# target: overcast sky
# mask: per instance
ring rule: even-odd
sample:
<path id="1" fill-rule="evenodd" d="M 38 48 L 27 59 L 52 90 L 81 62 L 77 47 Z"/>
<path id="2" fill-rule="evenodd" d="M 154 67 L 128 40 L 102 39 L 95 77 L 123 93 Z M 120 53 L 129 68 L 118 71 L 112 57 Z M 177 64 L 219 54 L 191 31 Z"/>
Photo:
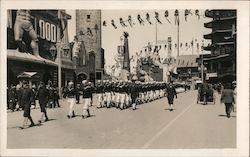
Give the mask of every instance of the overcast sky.
<path id="1" fill-rule="evenodd" d="M 172 55 L 176 57 L 176 52 L 177 50 L 174 45 L 177 43 L 177 25 L 175 25 L 175 21 L 174 10 L 168 10 L 169 14 L 168 18 L 171 23 L 171 25 L 164 16 L 165 10 L 102 10 L 102 21 L 107 21 L 107 27 L 102 26 L 102 46 L 105 50 L 105 59 L 106 65 L 112 65 L 115 63 L 114 58 L 115 54 L 117 54 L 117 46 L 121 44 L 120 38 L 125 30 L 129 33 L 129 46 L 130 56 L 134 55 L 136 52 L 140 52 L 140 50 L 144 50 L 143 47 L 147 45 L 148 42 L 155 44 L 156 34 L 155 15 L 155 11 L 159 12 L 159 18 L 163 24 L 157 24 L 157 36 L 158 40 L 167 40 L 168 36 L 172 38 Z M 186 42 L 190 45 L 191 41 L 194 40 L 194 45 L 193 54 L 198 54 L 196 43 L 198 42 L 201 45 L 203 39 L 203 35 L 211 32 L 211 29 L 204 28 L 204 23 L 212 20 L 209 18 L 204 18 L 204 10 L 199 10 L 200 14 L 200 20 L 198 20 L 198 16 L 194 15 L 194 10 L 192 10 L 193 15 L 189 15 L 185 22 L 184 10 L 179 10 L 180 20 L 180 42 L 183 46 L 180 49 L 180 55 L 185 55 L 192 54 L 192 49 L 184 47 Z M 75 10 L 66 10 L 73 18 L 69 21 L 69 40 L 72 41 L 75 34 Z M 127 27 L 122 27 L 119 21 L 119 17 L 127 20 L 130 14 L 135 25 L 130 27 L 128 22 L 126 22 Z M 137 19 L 137 14 L 140 14 L 142 19 L 146 22 L 144 26 L 140 25 Z M 160 52 L 160 56 L 164 59 L 167 55 L 167 50 L 162 49 Z M 146 13 L 149 13 L 151 21 L 154 24 L 150 25 L 146 20 Z M 111 20 L 113 19 L 115 23 L 118 28 L 116 30 L 111 24 Z M 210 41 L 204 40 L 205 46 Z"/>

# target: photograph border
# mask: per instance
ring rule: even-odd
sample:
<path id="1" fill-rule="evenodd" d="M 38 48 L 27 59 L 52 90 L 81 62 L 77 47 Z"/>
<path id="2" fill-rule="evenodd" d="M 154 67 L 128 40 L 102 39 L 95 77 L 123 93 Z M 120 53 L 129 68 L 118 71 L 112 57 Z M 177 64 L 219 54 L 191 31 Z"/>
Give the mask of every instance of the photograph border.
<path id="1" fill-rule="evenodd" d="M 189 156 L 249 156 L 249 1 L 179 1 L 64 1 L 55 1 L 57 0 L 49 1 L 42 1 L 38 0 L 34 1 L 29 0 L 27 1 L 15 1 L 17 0 L 9 1 L 5 0 L 1 2 L 1 33 L 0 74 L 1 77 L 0 82 L 1 114 L 0 122 L 1 126 L 1 148 L 0 155 L 5 156 L 81 156 L 130 156 Z M 111 10 L 128 9 L 138 9 L 142 10 L 147 9 L 213 9 L 237 9 L 237 103 L 239 104 L 237 107 L 237 149 L 146 149 L 148 150 L 140 149 L 7 149 L 7 112 L 5 104 L 6 104 L 7 66 L 7 33 L 6 29 L 7 25 L 7 9 L 17 9 L 19 8 L 40 9 L 106 9 Z"/>

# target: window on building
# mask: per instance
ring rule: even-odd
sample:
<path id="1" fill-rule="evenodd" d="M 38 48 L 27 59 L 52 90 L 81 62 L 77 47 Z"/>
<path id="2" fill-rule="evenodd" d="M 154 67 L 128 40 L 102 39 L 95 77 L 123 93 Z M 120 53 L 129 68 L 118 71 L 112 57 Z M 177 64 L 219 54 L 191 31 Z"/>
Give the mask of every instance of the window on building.
<path id="1" fill-rule="evenodd" d="M 87 18 L 87 22 L 90 22 L 91 21 L 91 17 L 88 13 Z"/>
<path id="2" fill-rule="evenodd" d="M 101 78 L 102 74 L 101 72 L 96 72 L 96 79 L 98 80 L 103 79 Z"/>

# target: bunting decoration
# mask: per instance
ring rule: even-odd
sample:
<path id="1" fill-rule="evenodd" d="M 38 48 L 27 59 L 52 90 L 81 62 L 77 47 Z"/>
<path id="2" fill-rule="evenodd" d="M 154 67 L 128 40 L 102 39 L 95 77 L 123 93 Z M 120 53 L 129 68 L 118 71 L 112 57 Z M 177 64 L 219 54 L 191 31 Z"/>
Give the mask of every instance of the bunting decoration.
<path id="1" fill-rule="evenodd" d="M 122 27 L 127 27 L 127 26 L 123 20 L 124 19 L 120 18 L 120 23 Z"/>
<path id="2" fill-rule="evenodd" d="M 144 21 L 141 17 L 139 13 L 137 16 L 137 18 L 138 20 L 141 25 L 144 25 Z"/>
<path id="3" fill-rule="evenodd" d="M 111 22 L 112 26 L 116 29 L 117 29 L 117 25 L 116 27 L 114 20 L 112 18 Z"/>
<path id="4" fill-rule="evenodd" d="M 120 23 L 122 27 L 127 27 L 129 24 L 131 28 L 135 24 L 132 20 L 132 16 L 130 15 L 128 15 L 128 19 L 127 20 L 125 19 L 120 17 L 119 20 Z M 198 9 L 194 10 L 189 9 L 185 9 L 184 11 L 185 21 L 187 21 L 188 15 L 193 15 L 193 13 L 199 18 L 198 19 L 199 21 L 201 16 L 200 11 Z M 180 13 L 178 9 L 176 9 L 175 11 L 174 9 L 175 25 L 179 25 L 180 23 Z M 162 22 L 160 18 L 160 13 L 155 11 L 154 14 L 157 23 L 163 24 L 163 20 Z M 138 20 L 140 25 L 144 26 L 145 25 L 145 21 L 142 18 L 141 14 L 137 14 L 137 20 Z M 168 10 L 165 10 L 164 15 L 165 19 L 167 20 L 170 25 L 171 23 L 171 21 L 169 19 L 169 15 L 170 15 Z M 150 18 L 150 15 L 147 11 L 145 20 L 151 25 L 153 24 Z M 116 30 L 118 27 L 116 25 L 114 20 L 112 18 L 111 23 L 111 24 Z M 107 22 L 104 20 L 102 24 L 103 26 L 107 26 Z M 205 18 L 205 16 L 202 16 L 203 17 Z M 127 21 L 128 23 L 128 24 L 126 23 Z M 192 14 L 192 10 L 193 12 Z"/>
<path id="5" fill-rule="evenodd" d="M 159 18 L 159 13 L 157 12 L 155 12 L 155 17 L 158 23 L 162 24 L 162 23 Z"/>
<path id="6" fill-rule="evenodd" d="M 178 24 L 179 26 L 179 12 L 176 8 L 175 12 L 174 17 L 175 15 L 175 24 Z"/>
<path id="7" fill-rule="evenodd" d="M 170 20 L 168 19 L 169 13 L 167 9 L 165 12 L 165 17 L 170 24 L 171 24 Z"/>
<path id="8" fill-rule="evenodd" d="M 146 19 L 150 25 L 152 24 L 150 20 L 150 16 L 148 12 L 146 15 Z"/>

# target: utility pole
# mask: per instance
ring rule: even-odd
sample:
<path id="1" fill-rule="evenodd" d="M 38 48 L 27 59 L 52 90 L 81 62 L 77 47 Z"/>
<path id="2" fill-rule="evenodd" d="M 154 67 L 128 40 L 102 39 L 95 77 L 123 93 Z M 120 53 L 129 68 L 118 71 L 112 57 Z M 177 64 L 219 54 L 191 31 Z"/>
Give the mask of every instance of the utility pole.
<path id="1" fill-rule="evenodd" d="M 177 57 L 179 57 L 179 24 L 180 26 L 179 15 L 177 18 Z"/>
<path id="2" fill-rule="evenodd" d="M 59 30 L 61 31 L 57 31 L 57 41 L 58 39 L 57 44 L 57 53 L 58 69 L 58 86 L 59 94 L 60 98 L 62 96 L 61 87 L 61 80 L 62 82 L 61 77 L 61 56 L 62 42 L 60 33 L 64 30 L 60 30 L 60 28 L 58 24 L 57 26 L 57 30 Z M 58 17 L 60 21 L 62 17 L 61 10 L 58 10 Z"/>

